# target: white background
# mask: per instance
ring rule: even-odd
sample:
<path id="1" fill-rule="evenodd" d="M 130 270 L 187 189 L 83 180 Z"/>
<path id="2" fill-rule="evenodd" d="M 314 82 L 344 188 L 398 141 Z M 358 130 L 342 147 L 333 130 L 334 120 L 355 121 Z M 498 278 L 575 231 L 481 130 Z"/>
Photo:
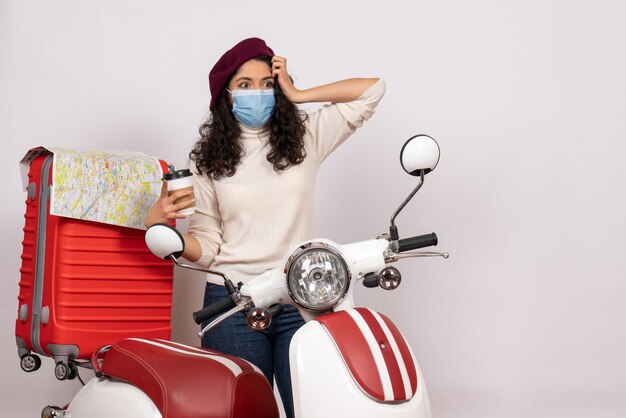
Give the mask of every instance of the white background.
<path id="1" fill-rule="evenodd" d="M 0 402 L 4 416 L 37 418 L 43 405 L 67 403 L 80 384 L 55 380 L 49 358 L 37 373 L 25 374 L 19 367 L 14 338 L 25 195 L 18 174 L 18 161 L 30 147 L 41 145 L 143 151 L 183 166 L 208 108 L 207 72 L 218 57 L 240 39 L 258 35 L 289 61 L 288 68 L 301 88 L 355 76 L 380 76 L 387 80 L 387 94 L 374 117 L 327 161 L 317 182 L 318 233 L 342 243 L 374 237 L 385 230 L 391 213 L 416 183 L 400 169 L 397 155 L 404 140 L 416 133 L 428 133 L 440 141 L 442 160 L 420 193 L 397 220 L 403 236 L 437 231 L 441 249 L 451 253 L 451 259 L 402 262 L 404 280 L 397 292 L 359 290 L 360 302 L 388 314 L 405 333 L 420 361 L 429 386 L 434 417 L 626 417 L 626 245 L 626 167 L 626 56 L 626 4 L 622 1 L 518 0 L 368 2 L 363 0 L 299 2 L 133 1 L 5 1 L 0 2 L 0 132 L 4 178 L 1 210 L 0 353 Z M 173 339 L 196 344 L 190 313 L 201 304 L 202 278 L 177 272 Z"/>

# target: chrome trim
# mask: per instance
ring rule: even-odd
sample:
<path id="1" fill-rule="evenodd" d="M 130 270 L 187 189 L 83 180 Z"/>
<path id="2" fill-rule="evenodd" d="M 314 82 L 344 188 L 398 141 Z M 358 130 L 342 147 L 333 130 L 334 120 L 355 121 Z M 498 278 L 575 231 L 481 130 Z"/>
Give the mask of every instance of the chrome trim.
<path id="1" fill-rule="evenodd" d="M 326 243 L 316 241 L 312 242 L 309 242 L 302 245 L 290 255 L 285 266 L 284 271 L 287 291 L 290 297 L 295 304 L 307 310 L 318 312 L 325 312 L 337 306 L 346 296 L 349 290 L 352 280 L 352 276 L 351 271 L 345 259 L 340 251 L 334 247 Z M 347 277 L 346 284 L 343 294 L 336 302 L 323 308 L 319 307 L 312 307 L 299 302 L 296 298 L 289 285 L 289 273 L 293 263 L 298 258 L 305 253 L 312 250 L 319 250 L 326 251 L 338 257 L 346 272 Z"/>
<path id="2" fill-rule="evenodd" d="M 248 327 L 254 331 L 261 331 L 267 329 L 271 325 L 272 321 L 272 317 L 270 313 L 267 309 L 260 307 L 255 307 L 249 311 L 246 315 L 246 319 Z"/>
<path id="3" fill-rule="evenodd" d="M 66 416 L 66 411 L 60 408 L 60 407 L 48 405 L 43 409 L 41 414 L 41 418 L 54 418 L 58 417 L 61 418 Z"/>
<path id="4" fill-rule="evenodd" d="M 112 345 L 106 345 L 102 347 L 97 351 L 97 354 L 98 356 L 107 352 L 111 349 Z"/>
<path id="5" fill-rule="evenodd" d="M 379 285 L 382 289 L 387 290 L 395 290 L 401 284 L 402 278 L 401 272 L 396 268 L 392 266 L 385 266 L 377 272 L 377 277 Z M 389 274 L 392 276 L 391 279 L 387 278 L 386 280 L 384 277 L 385 274 Z"/>

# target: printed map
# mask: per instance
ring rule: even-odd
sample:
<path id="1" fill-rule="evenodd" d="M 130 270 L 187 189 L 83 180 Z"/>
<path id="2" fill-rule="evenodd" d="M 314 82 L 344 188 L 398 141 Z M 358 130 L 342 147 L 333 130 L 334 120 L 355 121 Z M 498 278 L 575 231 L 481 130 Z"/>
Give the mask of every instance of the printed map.
<path id="1" fill-rule="evenodd" d="M 145 229 L 142 219 L 149 208 L 157 199 L 160 193 L 163 172 L 157 159 L 138 152 L 124 151 L 112 151 L 78 150 L 62 148 L 47 148 L 54 154 L 53 167 L 53 182 L 51 195 L 50 212 L 55 215 L 124 226 L 141 229 Z"/>

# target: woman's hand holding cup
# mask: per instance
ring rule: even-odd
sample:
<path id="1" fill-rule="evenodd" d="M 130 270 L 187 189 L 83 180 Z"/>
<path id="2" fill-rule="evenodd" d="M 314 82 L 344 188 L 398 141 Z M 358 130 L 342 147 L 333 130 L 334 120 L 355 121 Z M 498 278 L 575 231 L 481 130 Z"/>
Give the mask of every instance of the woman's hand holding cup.
<path id="1" fill-rule="evenodd" d="M 168 193 L 168 181 L 163 181 L 160 195 L 158 199 L 148 211 L 144 219 L 144 224 L 148 227 L 156 223 L 165 223 L 173 219 L 184 219 L 188 215 L 194 213 L 195 209 L 195 202 L 193 186 L 184 187 L 177 190 L 170 190 Z"/>

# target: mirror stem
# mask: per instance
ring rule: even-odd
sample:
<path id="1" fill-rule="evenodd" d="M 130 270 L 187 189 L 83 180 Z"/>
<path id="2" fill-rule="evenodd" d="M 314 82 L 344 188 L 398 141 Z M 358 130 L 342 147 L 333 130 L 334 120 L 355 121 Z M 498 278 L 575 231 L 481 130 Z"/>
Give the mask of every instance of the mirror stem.
<path id="1" fill-rule="evenodd" d="M 399 213 L 403 210 L 406 205 L 413 197 L 419 190 L 422 186 L 424 182 L 424 178 L 425 172 L 424 170 L 420 170 L 420 181 L 416 188 L 415 188 L 403 202 L 400 206 L 394 213 L 391 218 L 390 225 L 390 232 L 391 240 L 394 241 L 398 240 L 399 238 L 398 230 L 395 224 L 395 219 Z"/>
<path id="2" fill-rule="evenodd" d="M 220 276 L 224 279 L 225 283 L 230 282 L 231 286 L 233 286 L 232 283 L 225 274 L 218 271 L 203 268 L 195 266 L 193 266 L 182 263 L 172 254 L 169 257 L 176 265 L 180 267 L 203 272 Z"/>

